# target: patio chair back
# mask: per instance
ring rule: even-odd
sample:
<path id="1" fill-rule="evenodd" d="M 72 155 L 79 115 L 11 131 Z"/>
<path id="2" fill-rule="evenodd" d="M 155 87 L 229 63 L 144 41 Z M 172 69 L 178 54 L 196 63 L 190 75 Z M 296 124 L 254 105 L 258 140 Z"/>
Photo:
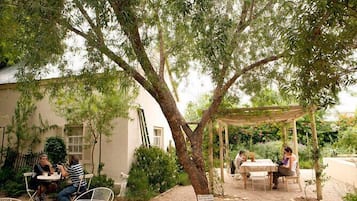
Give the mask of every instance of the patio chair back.
<path id="1" fill-rule="evenodd" d="M 96 187 L 98 188 L 91 189 L 83 193 L 77 197 L 76 198 L 74 201 L 82 201 L 80 200 L 93 201 L 97 200 L 104 201 L 113 201 L 114 199 L 114 193 L 111 189 L 104 187 Z"/>
<path id="2" fill-rule="evenodd" d="M 86 174 L 79 176 L 80 182 L 76 192 L 71 195 L 71 200 L 75 200 L 76 198 L 76 197 L 89 190 L 91 182 L 92 179 L 94 175 L 92 174 Z M 81 186 L 84 181 L 87 183 L 86 189 L 81 191 Z"/>
<path id="3" fill-rule="evenodd" d="M 29 199 L 29 200 L 34 201 L 34 198 L 37 192 L 38 191 L 36 191 L 32 189 L 30 189 L 29 184 L 30 180 L 35 173 L 33 172 L 27 172 L 23 173 L 25 181 L 26 191 L 30 198 Z"/>
<path id="4" fill-rule="evenodd" d="M 80 192 L 80 188 L 81 184 L 85 181 L 87 184 L 85 191 L 88 191 L 90 187 L 91 181 L 94 175 L 92 174 L 85 174 L 83 175 L 82 175 L 79 177 L 80 181 L 79 186 L 77 190 L 77 193 L 79 196 Z"/>

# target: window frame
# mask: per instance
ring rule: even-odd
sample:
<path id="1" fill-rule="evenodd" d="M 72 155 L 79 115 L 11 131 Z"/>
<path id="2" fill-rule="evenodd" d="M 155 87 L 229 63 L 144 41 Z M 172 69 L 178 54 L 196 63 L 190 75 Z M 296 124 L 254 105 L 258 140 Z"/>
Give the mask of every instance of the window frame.
<path id="1" fill-rule="evenodd" d="M 161 148 L 161 149 L 164 148 L 164 128 L 162 127 L 154 126 L 153 131 L 153 146 L 155 146 Z M 159 133 L 156 131 L 160 131 L 159 134 L 161 135 L 156 135 Z M 159 144 L 156 143 L 159 142 Z"/>

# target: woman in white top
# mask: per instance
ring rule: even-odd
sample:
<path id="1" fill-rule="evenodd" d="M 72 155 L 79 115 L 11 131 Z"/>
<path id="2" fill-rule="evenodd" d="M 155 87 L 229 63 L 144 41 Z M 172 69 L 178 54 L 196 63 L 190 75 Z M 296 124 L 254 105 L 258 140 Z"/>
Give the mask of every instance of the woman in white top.
<path id="1" fill-rule="evenodd" d="M 273 173 L 273 180 L 274 186 L 273 184 L 273 189 L 277 189 L 278 185 L 278 178 L 281 176 L 290 176 L 295 175 L 296 171 L 297 162 L 298 162 L 296 155 L 292 153 L 292 149 L 289 147 L 285 147 L 284 150 L 284 159 L 287 160 L 287 163 L 283 164 L 278 167 L 278 171 Z"/>

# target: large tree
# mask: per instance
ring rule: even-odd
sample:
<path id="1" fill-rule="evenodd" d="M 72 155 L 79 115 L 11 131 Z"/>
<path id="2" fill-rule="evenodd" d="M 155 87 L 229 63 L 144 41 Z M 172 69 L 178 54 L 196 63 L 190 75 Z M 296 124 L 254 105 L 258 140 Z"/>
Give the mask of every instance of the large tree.
<path id="1" fill-rule="evenodd" d="M 330 0 L 313 1 L 305 0 L 296 1 L 274 0 L 229 0 L 225 1 L 207 0 L 196 1 L 192 0 L 65 0 L 42 0 L 38 1 L 16 0 L 3 0 L 2 6 L 16 7 L 18 22 L 24 24 L 25 30 L 32 30 L 29 35 L 23 34 L 25 45 L 18 46 L 25 52 L 24 63 L 34 72 L 48 62 L 54 62 L 66 58 L 56 56 L 74 49 L 87 61 L 83 67 L 92 73 L 98 73 L 104 68 L 120 69 L 146 89 L 158 103 L 170 126 L 179 159 L 190 178 L 196 194 L 205 194 L 209 193 L 202 151 L 203 129 L 214 116 L 225 95 L 240 89 L 249 94 L 254 93 L 274 81 L 280 84 L 282 91 L 298 97 L 302 104 L 327 105 L 333 101 L 337 92 L 346 84 L 352 84 L 344 81 L 354 79 L 348 76 L 357 69 L 345 61 L 353 59 L 351 55 L 355 48 L 356 18 L 356 6 L 354 1 Z M 172 89 L 193 70 L 208 75 L 214 84 L 210 105 L 203 113 L 197 126 L 192 130 L 178 109 Z M 165 75 L 169 75 L 173 82 L 167 82 Z M 69 43 L 64 41 L 66 37 L 72 37 Z M 336 54 L 335 49 L 343 52 Z M 66 70 L 62 64 L 61 69 Z"/>

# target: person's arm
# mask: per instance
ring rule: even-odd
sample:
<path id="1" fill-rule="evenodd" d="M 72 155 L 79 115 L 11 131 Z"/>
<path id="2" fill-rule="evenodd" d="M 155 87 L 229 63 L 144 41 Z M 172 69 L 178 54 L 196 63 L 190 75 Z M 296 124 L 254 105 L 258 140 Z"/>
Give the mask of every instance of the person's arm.
<path id="1" fill-rule="evenodd" d="M 295 159 L 295 157 L 293 156 L 287 156 L 288 160 L 288 163 L 285 165 L 283 166 L 291 170 L 292 168 L 292 164 L 294 163 Z"/>
<path id="2" fill-rule="evenodd" d="M 63 165 L 57 165 L 58 169 L 59 169 L 61 174 L 63 177 L 67 177 L 69 175 L 67 171 L 66 170 Z"/>
<path id="3" fill-rule="evenodd" d="M 53 174 L 55 170 L 49 160 L 46 160 L 44 163 L 44 167 L 47 166 L 49 167 L 45 169 L 48 169 L 49 173 L 52 174 Z"/>

